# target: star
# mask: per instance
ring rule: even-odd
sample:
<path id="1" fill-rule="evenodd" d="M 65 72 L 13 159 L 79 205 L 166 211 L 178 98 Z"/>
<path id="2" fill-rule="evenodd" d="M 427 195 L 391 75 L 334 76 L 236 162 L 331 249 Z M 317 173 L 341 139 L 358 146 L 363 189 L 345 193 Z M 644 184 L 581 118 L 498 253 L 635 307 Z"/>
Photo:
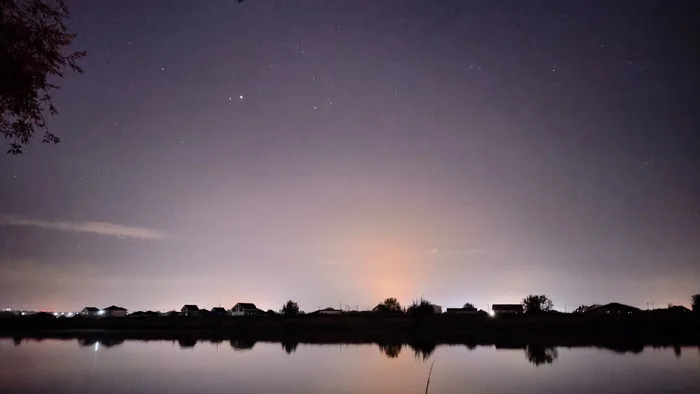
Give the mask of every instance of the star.
<path id="1" fill-rule="evenodd" d="M 243 98 L 243 95 L 240 95 L 239 98 L 241 100 L 243 100 L 244 96 Z"/>
<path id="2" fill-rule="evenodd" d="M 163 67 L 162 66 L 161 71 L 164 71 L 166 69 Z"/>

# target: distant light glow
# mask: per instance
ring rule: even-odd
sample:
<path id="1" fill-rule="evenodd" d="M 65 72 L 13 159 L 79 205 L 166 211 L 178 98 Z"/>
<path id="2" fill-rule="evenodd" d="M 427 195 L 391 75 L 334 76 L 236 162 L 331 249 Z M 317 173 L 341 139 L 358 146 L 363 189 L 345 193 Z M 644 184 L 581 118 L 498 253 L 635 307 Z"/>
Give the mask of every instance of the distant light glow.
<path id="1" fill-rule="evenodd" d="M 94 351 L 96 352 L 98 351 L 100 347 L 100 343 L 98 342 L 96 342 L 94 347 Z"/>
<path id="2" fill-rule="evenodd" d="M 100 310 L 99 312 L 98 310 L 98 315 L 104 315 L 105 313 L 105 311 L 104 310 Z"/>

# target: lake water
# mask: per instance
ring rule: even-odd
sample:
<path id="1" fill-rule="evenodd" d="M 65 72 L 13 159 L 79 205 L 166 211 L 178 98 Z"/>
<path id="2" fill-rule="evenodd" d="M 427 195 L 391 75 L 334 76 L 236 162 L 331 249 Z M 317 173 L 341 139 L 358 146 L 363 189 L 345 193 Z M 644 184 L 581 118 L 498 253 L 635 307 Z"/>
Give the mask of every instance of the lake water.
<path id="1" fill-rule="evenodd" d="M 503 393 L 507 394 L 546 393 L 700 393 L 700 351 L 697 347 L 672 348 L 646 348 L 624 353 L 600 348 L 558 348 L 498 349 L 493 346 L 438 346 L 427 354 L 414 352 L 413 348 L 398 345 L 381 348 L 376 345 L 320 345 L 232 342 L 188 342 L 148 341 L 101 342 L 68 340 L 23 341 L 18 344 L 9 339 L 0 339 L 0 393 L 159 393 L 424 393 L 430 365 L 434 361 L 429 393 Z"/>

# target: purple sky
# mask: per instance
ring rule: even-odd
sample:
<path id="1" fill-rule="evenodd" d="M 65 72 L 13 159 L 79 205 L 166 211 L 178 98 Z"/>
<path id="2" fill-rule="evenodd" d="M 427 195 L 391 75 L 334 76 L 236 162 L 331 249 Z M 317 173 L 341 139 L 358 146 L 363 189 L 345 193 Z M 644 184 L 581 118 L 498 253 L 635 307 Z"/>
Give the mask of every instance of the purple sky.
<path id="1" fill-rule="evenodd" d="M 22 156 L 0 155 L 0 306 L 62 310 L 117 304 L 130 309 L 174 309 L 191 302 L 207 308 L 254 301 L 261 308 L 277 309 L 290 297 L 308 311 L 327 306 L 371 307 L 390 295 L 405 303 L 422 296 L 443 306 L 519 301 L 529 293 L 548 294 L 558 309 L 614 301 L 636 305 L 689 304 L 690 295 L 700 291 L 700 192 L 699 79 L 697 7 L 687 2 L 567 2 L 463 1 L 251 0 L 240 5 L 232 1 L 168 1 L 70 2 L 76 49 L 86 49 L 85 75 L 69 75 L 55 99 L 61 115 L 50 118 L 49 128 L 63 139 L 56 147 L 33 143 Z"/>

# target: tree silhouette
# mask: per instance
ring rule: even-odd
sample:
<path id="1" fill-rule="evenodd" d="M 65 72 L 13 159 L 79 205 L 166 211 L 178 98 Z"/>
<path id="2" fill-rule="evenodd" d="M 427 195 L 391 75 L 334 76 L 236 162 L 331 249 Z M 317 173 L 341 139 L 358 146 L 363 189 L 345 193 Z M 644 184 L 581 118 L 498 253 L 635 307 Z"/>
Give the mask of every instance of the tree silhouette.
<path id="1" fill-rule="evenodd" d="M 691 297 L 692 303 L 692 308 L 693 312 L 698 313 L 700 313 L 700 294 L 696 294 Z"/>
<path id="2" fill-rule="evenodd" d="M 282 308 L 282 313 L 285 315 L 295 315 L 299 313 L 299 308 L 297 303 L 291 300 L 289 300 Z"/>
<path id="3" fill-rule="evenodd" d="M 530 295 L 523 299 L 522 303 L 526 313 L 531 313 L 546 312 L 552 310 L 553 304 L 551 300 L 545 295 Z"/>
<path id="4" fill-rule="evenodd" d="M 393 297 L 390 297 L 385 299 L 382 303 L 378 305 L 379 311 L 384 312 L 401 312 L 402 308 L 400 304 L 397 299 Z"/>
<path id="5" fill-rule="evenodd" d="M 475 309 L 474 305 L 471 303 L 468 302 L 464 304 L 463 308 L 466 309 Z"/>
<path id="6" fill-rule="evenodd" d="M 7 153 L 20 154 L 33 137 L 36 129 L 43 130 L 45 143 L 57 143 L 61 140 L 48 130 L 44 114 L 45 110 L 52 115 L 59 113 L 52 101 L 51 93 L 60 87 L 48 79 L 57 77 L 63 78 L 66 69 L 79 73 L 84 71 L 77 65 L 77 61 L 86 55 L 85 51 L 63 53 L 76 36 L 68 32 L 64 22 L 70 15 L 63 0 L 48 2 L 41 0 L 0 0 L 0 81 L 0 133 L 11 142 Z"/>

